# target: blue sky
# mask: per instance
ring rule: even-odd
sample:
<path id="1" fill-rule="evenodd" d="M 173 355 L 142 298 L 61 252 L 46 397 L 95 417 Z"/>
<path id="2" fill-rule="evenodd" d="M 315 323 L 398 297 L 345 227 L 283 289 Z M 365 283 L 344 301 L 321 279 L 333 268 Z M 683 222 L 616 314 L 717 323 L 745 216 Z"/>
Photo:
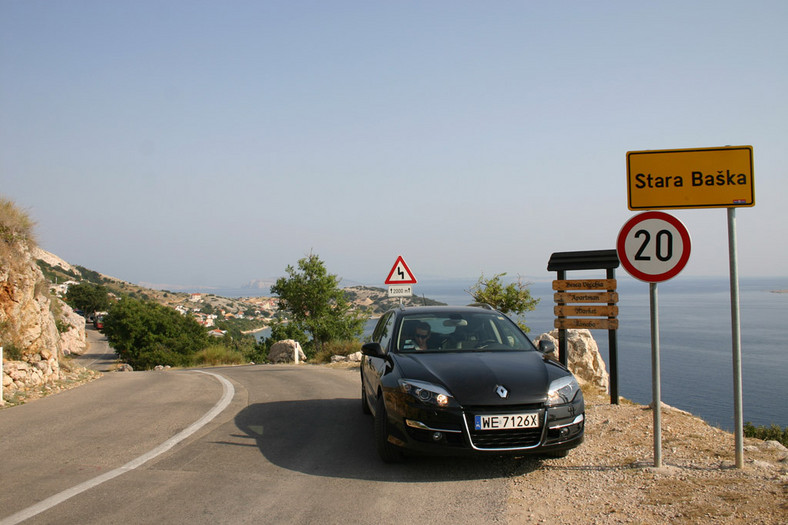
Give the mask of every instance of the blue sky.
<path id="1" fill-rule="evenodd" d="M 756 206 L 737 210 L 740 275 L 788 276 L 788 245 L 782 230 L 788 222 L 788 31 L 788 2 L 596 2 L 102 1 L 0 1 L 0 195 L 17 203 L 36 220 L 39 244 L 67 260 L 125 280 L 167 286 L 239 286 L 251 280 L 282 276 L 287 265 L 314 251 L 331 272 L 351 281 L 380 286 L 399 254 L 419 279 L 470 278 L 502 272 L 549 280 L 546 264 L 552 252 L 614 248 L 619 230 L 634 213 L 626 208 L 626 151 L 750 144 L 754 147 Z M 722 209 L 674 211 L 692 234 L 692 256 L 682 275 L 726 275 L 728 270 L 726 211 Z"/>

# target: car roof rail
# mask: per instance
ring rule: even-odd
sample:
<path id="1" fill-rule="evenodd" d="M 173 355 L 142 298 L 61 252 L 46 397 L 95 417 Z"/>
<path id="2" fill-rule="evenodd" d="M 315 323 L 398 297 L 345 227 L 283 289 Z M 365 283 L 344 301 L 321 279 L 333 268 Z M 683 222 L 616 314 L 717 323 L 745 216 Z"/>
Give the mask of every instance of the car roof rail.
<path id="1" fill-rule="evenodd" d="M 473 307 L 477 307 L 486 309 L 491 310 L 495 310 L 491 305 L 487 303 L 476 302 L 474 303 L 469 304 L 466 306 Z"/>

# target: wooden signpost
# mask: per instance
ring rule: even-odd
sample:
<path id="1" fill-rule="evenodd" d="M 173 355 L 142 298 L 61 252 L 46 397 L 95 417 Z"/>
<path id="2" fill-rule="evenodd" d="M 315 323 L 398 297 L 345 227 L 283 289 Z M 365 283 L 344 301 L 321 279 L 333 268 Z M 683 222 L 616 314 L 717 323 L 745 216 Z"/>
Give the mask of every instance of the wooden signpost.
<path id="1" fill-rule="evenodd" d="M 554 312 L 557 317 L 553 326 L 559 329 L 601 329 L 614 330 L 618 329 L 618 308 L 615 304 L 618 300 L 618 294 L 612 290 L 616 289 L 617 284 L 615 279 L 601 279 L 597 280 L 553 280 L 553 290 L 562 290 L 554 295 L 555 303 Z M 608 290 L 604 292 L 587 293 L 586 290 L 598 290 Z M 567 290 L 582 290 L 582 292 L 571 292 Z M 605 302 L 605 305 L 593 304 Z"/>
<path id="2" fill-rule="evenodd" d="M 611 404 L 618 404 L 617 351 L 618 308 L 617 303 L 619 298 L 616 288 L 615 269 L 620 265 L 616 250 L 600 250 L 596 251 L 564 252 L 553 253 L 548 264 L 548 271 L 556 271 L 558 279 L 553 281 L 554 298 L 556 305 L 553 310 L 556 316 L 554 325 L 559 331 L 559 360 L 562 364 L 567 365 L 567 352 L 566 329 L 608 329 L 609 351 Z M 605 269 L 607 279 L 566 279 L 566 270 L 591 270 L 593 269 Z"/>

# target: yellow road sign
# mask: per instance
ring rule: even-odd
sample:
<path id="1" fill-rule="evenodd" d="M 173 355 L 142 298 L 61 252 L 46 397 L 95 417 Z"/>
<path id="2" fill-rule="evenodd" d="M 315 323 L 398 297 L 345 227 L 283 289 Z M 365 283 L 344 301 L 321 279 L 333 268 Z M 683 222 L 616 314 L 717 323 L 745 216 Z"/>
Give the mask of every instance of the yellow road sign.
<path id="1" fill-rule="evenodd" d="M 627 180 L 628 206 L 629 210 L 729 207 L 754 207 L 753 146 L 729 146 L 715 148 L 633 151 L 627 153 Z"/>

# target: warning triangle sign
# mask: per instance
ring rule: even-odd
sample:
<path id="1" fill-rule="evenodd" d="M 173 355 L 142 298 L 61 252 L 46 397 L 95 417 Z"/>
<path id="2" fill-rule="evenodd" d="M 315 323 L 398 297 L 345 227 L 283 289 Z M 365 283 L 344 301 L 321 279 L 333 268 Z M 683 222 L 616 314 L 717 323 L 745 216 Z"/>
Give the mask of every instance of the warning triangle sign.
<path id="1" fill-rule="evenodd" d="M 410 270 L 402 257 L 403 256 L 398 256 L 394 265 L 388 275 L 387 279 L 385 280 L 385 284 L 416 284 L 417 281 Z"/>

